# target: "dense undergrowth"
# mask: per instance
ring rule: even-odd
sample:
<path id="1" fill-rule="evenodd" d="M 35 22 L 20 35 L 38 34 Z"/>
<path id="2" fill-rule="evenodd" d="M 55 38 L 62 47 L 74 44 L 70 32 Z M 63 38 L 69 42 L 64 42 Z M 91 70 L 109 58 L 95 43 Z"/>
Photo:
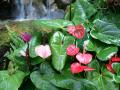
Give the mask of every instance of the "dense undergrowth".
<path id="1" fill-rule="evenodd" d="M 69 4 L 66 15 L 64 19 L 50 20 L 37 20 L 17 22 L 14 24 L 10 24 L 6 25 L 11 42 L 10 43 L 11 49 L 5 55 L 7 63 L 9 60 L 9 64 L 4 65 L 7 69 L 0 70 L 0 90 L 59 90 L 119 90 L 120 78 L 120 49 L 119 51 L 120 43 L 120 10 L 119 12 L 120 5 L 119 1 L 116 3 L 114 3 L 115 0 L 111 3 L 110 0 L 104 1 L 106 0 L 77 0 L 70 5 Z"/>

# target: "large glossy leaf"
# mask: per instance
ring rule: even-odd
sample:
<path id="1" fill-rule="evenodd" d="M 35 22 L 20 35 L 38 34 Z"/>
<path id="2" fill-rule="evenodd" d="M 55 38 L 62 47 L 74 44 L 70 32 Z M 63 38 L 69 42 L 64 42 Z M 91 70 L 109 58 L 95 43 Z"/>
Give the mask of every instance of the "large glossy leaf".
<path id="1" fill-rule="evenodd" d="M 50 46 L 51 44 L 52 56 L 52 63 L 55 69 L 59 71 L 61 71 L 64 67 L 66 60 L 67 55 L 66 54 L 66 49 L 69 44 L 73 44 L 74 42 L 74 38 L 71 36 L 63 36 L 65 35 L 60 32 L 55 32 L 51 39 Z"/>
<path id="2" fill-rule="evenodd" d="M 55 19 L 57 20 L 34 20 L 32 23 L 37 26 L 42 25 L 40 26 L 47 27 L 48 27 L 52 29 L 61 29 L 69 25 L 73 25 L 73 23 L 71 21 L 59 19 Z"/>
<path id="3" fill-rule="evenodd" d="M 98 59 L 102 60 L 100 61 L 105 61 L 110 59 L 116 52 L 117 54 L 118 48 L 119 47 L 113 46 L 109 47 L 107 47 L 99 51 L 97 54 Z"/>
<path id="4" fill-rule="evenodd" d="M 59 72 L 59 74 L 56 72 L 54 70 L 51 66 L 50 63 L 46 62 L 43 62 L 40 66 L 40 71 L 36 71 L 31 74 L 31 79 L 33 82 L 35 85 L 35 87 L 38 83 L 39 84 L 38 90 L 40 89 L 41 90 L 44 85 L 40 85 L 43 80 L 45 80 L 45 82 L 49 83 L 49 84 L 53 86 L 51 87 L 57 87 L 58 90 L 62 90 L 61 89 L 64 90 L 97 90 L 95 85 L 90 81 L 85 79 L 74 78 L 72 75 L 70 76 L 66 74 L 67 73 L 61 74 Z M 35 80 L 32 80 L 34 78 L 37 78 L 36 80 L 37 83 L 35 83 Z M 44 90 L 49 90 L 51 89 L 47 89 L 47 88 Z M 34 77 L 33 76 L 34 73 Z M 40 80 L 41 78 L 42 80 Z M 60 89 L 58 89 L 59 87 Z"/>
<path id="5" fill-rule="evenodd" d="M 114 75 L 113 77 L 113 81 L 116 81 L 114 82 L 120 84 L 120 75 Z"/>
<path id="6" fill-rule="evenodd" d="M 94 78 L 92 77 L 96 77 L 96 76 L 100 71 L 100 65 L 98 61 L 96 60 L 91 60 L 93 61 L 89 64 L 87 65 L 90 67 L 95 69 L 95 70 L 91 72 L 87 72 L 87 78 L 91 80 Z"/>
<path id="7" fill-rule="evenodd" d="M 95 26 L 95 30 L 92 30 L 90 33 L 93 38 L 98 39 L 103 42 L 109 44 L 113 44 L 119 46 L 120 46 L 120 29 L 117 28 L 114 24 L 105 22 L 100 20 L 95 20 L 94 22 Z"/>
<path id="8" fill-rule="evenodd" d="M 114 90 L 119 90 L 118 87 L 116 87 L 113 81 L 113 78 L 114 74 L 113 74 L 106 69 L 107 68 L 102 65 L 100 67 L 100 63 L 99 65 L 98 61 L 94 60 L 89 66 L 90 66 L 96 69 L 95 71 L 89 72 L 87 74 L 87 78 L 93 81 L 93 83 L 97 86 L 97 90 L 109 90 L 107 89 L 111 90 L 116 89 Z"/>
<path id="9" fill-rule="evenodd" d="M 37 88 L 41 90 L 58 90 L 57 87 L 56 87 L 46 80 L 40 75 L 40 72 L 36 71 L 35 71 L 31 73 L 30 77 L 33 83 L 36 87 Z M 46 78 L 48 78 L 47 76 Z"/>
<path id="10" fill-rule="evenodd" d="M 112 57 L 116 52 L 117 54 L 118 48 L 118 47 L 113 45 L 109 45 L 98 40 L 94 39 L 89 39 L 88 42 L 86 49 L 89 51 L 93 51 L 97 53 L 96 54 L 97 58 L 101 60 L 101 61 L 105 61 Z"/>
<path id="11" fill-rule="evenodd" d="M 74 16 L 72 21 L 76 24 L 83 23 L 89 18 L 96 12 L 96 9 L 86 0 L 76 0 L 74 7 L 75 5 L 74 9 L 75 8 Z"/>
<path id="12" fill-rule="evenodd" d="M 0 71 L 0 90 L 18 90 L 18 89 L 20 86 L 25 76 L 25 74 L 24 73 L 20 71 L 16 71 L 14 74 L 10 75 L 9 75 L 8 71 Z"/>
<path id="13" fill-rule="evenodd" d="M 103 43 L 98 40 L 94 39 L 88 39 L 87 43 L 88 41 L 88 44 L 86 46 L 86 50 L 89 51 L 93 51 L 97 53 L 101 50 L 108 46 L 107 44 Z"/>

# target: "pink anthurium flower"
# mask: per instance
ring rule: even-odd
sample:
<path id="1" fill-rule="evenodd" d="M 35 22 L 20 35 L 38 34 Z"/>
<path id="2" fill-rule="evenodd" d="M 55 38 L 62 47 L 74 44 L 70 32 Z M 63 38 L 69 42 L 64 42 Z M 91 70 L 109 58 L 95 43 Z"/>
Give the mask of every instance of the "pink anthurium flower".
<path id="1" fill-rule="evenodd" d="M 66 50 L 67 54 L 67 55 L 72 56 L 76 55 L 79 51 L 79 48 L 74 45 L 74 44 L 70 45 L 69 45 Z"/>
<path id="2" fill-rule="evenodd" d="M 40 45 L 36 47 L 35 50 L 36 55 L 37 55 L 44 59 L 49 57 L 50 55 L 51 57 L 51 51 L 49 45 Z"/>
<path id="3" fill-rule="evenodd" d="M 24 42 L 29 42 L 30 41 L 32 37 L 29 33 L 25 32 L 21 34 L 21 38 L 22 38 Z"/>
<path id="4" fill-rule="evenodd" d="M 69 34 L 70 34 L 79 39 L 82 39 L 84 37 L 85 31 L 84 27 L 81 23 L 80 25 L 72 26 L 68 26 L 67 30 Z"/>
<path id="5" fill-rule="evenodd" d="M 76 62 L 74 63 L 72 63 L 71 66 L 71 71 L 73 74 L 83 72 L 84 70 L 87 66 L 81 66 L 80 63 Z"/>
<path id="6" fill-rule="evenodd" d="M 85 53 L 81 54 L 83 53 L 78 53 L 76 56 L 76 58 L 80 63 L 85 64 L 89 64 L 90 63 L 92 59 L 92 55 L 88 53 Z"/>

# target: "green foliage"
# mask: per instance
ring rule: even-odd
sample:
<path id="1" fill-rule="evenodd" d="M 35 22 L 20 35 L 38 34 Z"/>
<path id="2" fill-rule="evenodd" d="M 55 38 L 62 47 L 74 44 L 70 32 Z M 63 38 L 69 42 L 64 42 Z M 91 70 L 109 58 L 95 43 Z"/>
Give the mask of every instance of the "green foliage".
<path id="1" fill-rule="evenodd" d="M 117 88 L 113 81 L 113 78 L 114 74 L 113 74 L 107 70 L 104 66 L 105 65 L 100 66 L 99 62 L 97 60 L 93 60 L 95 61 L 91 61 L 93 62 L 88 65 L 91 67 L 96 68 L 96 70 L 92 72 L 88 72 L 87 74 L 87 78 L 93 81 L 93 83 L 97 86 L 97 90 L 105 90 L 109 89 L 110 90 L 114 90 L 112 89 L 118 90 L 118 86 Z"/>
<path id="2" fill-rule="evenodd" d="M 87 47 L 86 45 L 86 49 L 89 51 L 93 51 L 96 52 L 96 55 L 98 59 L 102 61 L 106 61 L 110 59 L 112 56 L 118 52 L 118 47 L 117 46 L 111 45 L 106 44 L 94 39 L 89 39 L 88 42 Z"/>
<path id="3" fill-rule="evenodd" d="M 108 44 L 113 44 L 119 46 L 120 46 L 120 41 L 119 43 L 120 36 L 120 32 L 119 28 L 117 28 L 114 24 L 105 22 L 101 20 L 95 20 L 94 22 L 95 26 L 95 30 L 93 30 L 91 31 L 91 35 L 92 37 L 101 41 Z"/>
<path id="4" fill-rule="evenodd" d="M 3 70 L 5 71 L 0 71 L 0 90 L 18 90 L 18 89 L 23 81 L 24 77 L 25 77 L 25 73 L 24 73 L 21 71 L 16 71 L 14 74 L 10 75 L 9 75 L 8 71 Z"/>
<path id="5" fill-rule="evenodd" d="M 59 71 L 61 71 L 64 67 L 66 60 L 67 55 L 66 54 L 66 50 L 67 46 L 74 43 L 74 38 L 71 36 L 66 36 L 60 32 L 55 32 L 51 38 L 50 45 L 51 45 L 52 55 L 52 63 L 55 69 Z"/>
<path id="6" fill-rule="evenodd" d="M 45 63 L 42 63 L 40 67 L 40 71 L 35 71 L 30 75 L 31 79 L 34 84 L 38 89 L 39 90 L 52 90 L 50 89 L 55 90 L 65 90 L 63 89 L 67 90 L 65 89 L 72 90 L 87 90 L 85 89 L 90 90 L 92 89 L 93 90 L 97 90 L 95 85 L 91 82 L 89 80 L 81 79 L 76 78 L 72 76 L 73 77 L 68 77 L 67 74 L 57 74 L 57 72 L 55 72 L 49 63 L 43 62 Z"/>
<path id="7" fill-rule="evenodd" d="M 35 32 L 35 36 L 33 36 L 29 43 L 29 51 L 30 57 L 34 58 L 38 56 L 35 54 L 35 48 L 36 46 L 41 44 L 41 40 L 42 34 L 37 32 L 36 34 Z"/>
<path id="8" fill-rule="evenodd" d="M 94 14 L 95 14 L 96 10 L 93 6 L 94 5 L 92 5 L 86 0 L 76 0 L 75 4 L 75 8 L 74 6 L 75 10 L 73 20 L 72 20 L 75 24 L 84 23 Z"/>
<path id="9" fill-rule="evenodd" d="M 10 24 L 6 25 L 11 43 L 11 48 L 9 52 L 7 52 L 5 56 L 15 64 L 9 64 L 8 70 L 0 71 L 0 90 L 18 90 L 24 79 L 27 74 L 28 78 L 32 81 L 28 83 L 37 90 L 119 90 L 118 85 L 119 87 L 120 81 L 120 63 L 116 62 L 112 63 L 112 68 L 117 73 L 111 73 L 106 66 L 109 62 L 110 58 L 114 55 L 119 58 L 120 38 L 120 31 L 119 14 L 114 13 L 108 8 L 106 8 L 105 0 L 76 0 L 72 5 L 67 7 L 71 9 L 71 13 L 69 9 L 64 19 L 47 20 L 30 20 L 19 22 L 15 21 L 14 25 Z M 72 75 L 70 67 L 73 62 L 77 62 L 76 58 L 67 56 L 66 49 L 70 44 L 76 44 L 76 46 L 80 48 L 80 53 L 86 49 L 86 53 L 90 53 L 93 57 L 91 62 L 87 65 L 91 68 L 94 68 L 94 71 L 90 71 L 82 72 L 77 74 Z M 77 25 L 79 24 L 83 24 L 86 31 L 85 35 L 83 39 L 76 39 L 72 36 L 68 34 L 66 30 L 68 25 Z M 46 59 L 43 59 L 36 55 L 35 51 L 35 47 L 39 45 L 43 45 L 49 43 L 51 51 L 52 56 Z M 25 43 L 20 36 L 22 32 L 28 32 L 33 36 L 29 43 Z M 83 48 L 84 41 L 88 41 L 86 45 Z M 25 55 L 20 54 L 22 50 Z M 28 60 L 31 65 L 28 65 Z M 27 85 L 29 89 L 31 86 Z M 26 54 L 28 49 L 28 55 Z"/>
<path id="10" fill-rule="evenodd" d="M 101 51 L 97 53 L 98 60 L 99 59 L 103 61 L 105 61 L 109 59 L 115 54 L 117 53 L 118 49 L 117 47 L 113 46 L 105 48 L 103 50 L 99 50 Z"/>

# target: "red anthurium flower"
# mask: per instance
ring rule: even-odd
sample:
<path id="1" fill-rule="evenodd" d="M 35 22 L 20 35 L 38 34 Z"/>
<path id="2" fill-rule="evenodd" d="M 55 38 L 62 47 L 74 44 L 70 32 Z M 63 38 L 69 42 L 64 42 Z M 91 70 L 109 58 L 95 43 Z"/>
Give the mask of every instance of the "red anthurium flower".
<path id="1" fill-rule="evenodd" d="M 113 62 L 120 62 L 120 57 L 112 57 L 111 60 Z"/>
<path id="2" fill-rule="evenodd" d="M 36 47 L 35 50 L 36 55 L 37 55 L 44 59 L 49 57 L 50 55 L 51 57 L 51 51 L 49 45 L 40 45 Z"/>
<path id="3" fill-rule="evenodd" d="M 108 62 L 110 63 L 106 64 L 106 67 L 108 70 L 109 71 L 112 73 L 116 73 L 115 72 L 112 67 L 112 62 Z"/>
<path id="4" fill-rule="evenodd" d="M 83 53 L 78 53 L 76 56 L 76 58 L 80 63 L 85 64 L 89 64 L 90 63 L 92 59 L 92 55 L 88 53 L 85 53 L 81 54 Z"/>
<path id="5" fill-rule="evenodd" d="M 70 45 L 69 45 L 66 50 L 67 54 L 67 55 L 72 56 L 76 55 L 79 51 L 79 47 L 78 49 L 74 44 Z"/>
<path id="6" fill-rule="evenodd" d="M 71 71 L 74 75 L 74 73 L 79 73 L 84 71 L 84 69 L 88 66 L 81 66 L 80 63 L 76 62 L 72 64 L 71 65 Z"/>
<path id="7" fill-rule="evenodd" d="M 22 38 L 24 42 L 29 42 L 30 41 L 32 37 L 29 33 L 25 32 L 21 34 L 21 38 Z"/>
<path id="8" fill-rule="evenodd" d="M 88 67 L 83 70 L 85 71 L 92 71 L 96 69 Z"/>
<path id="9" fill-rule="evenodd" d="M 68 26 L 68 30 L 66 31 L 70 32 L 68 33 L 79 39 L 82 39 L 84 37 L 85 31 L 84 26 L 80 24 L 81 25 L 73 26 Z"/>

